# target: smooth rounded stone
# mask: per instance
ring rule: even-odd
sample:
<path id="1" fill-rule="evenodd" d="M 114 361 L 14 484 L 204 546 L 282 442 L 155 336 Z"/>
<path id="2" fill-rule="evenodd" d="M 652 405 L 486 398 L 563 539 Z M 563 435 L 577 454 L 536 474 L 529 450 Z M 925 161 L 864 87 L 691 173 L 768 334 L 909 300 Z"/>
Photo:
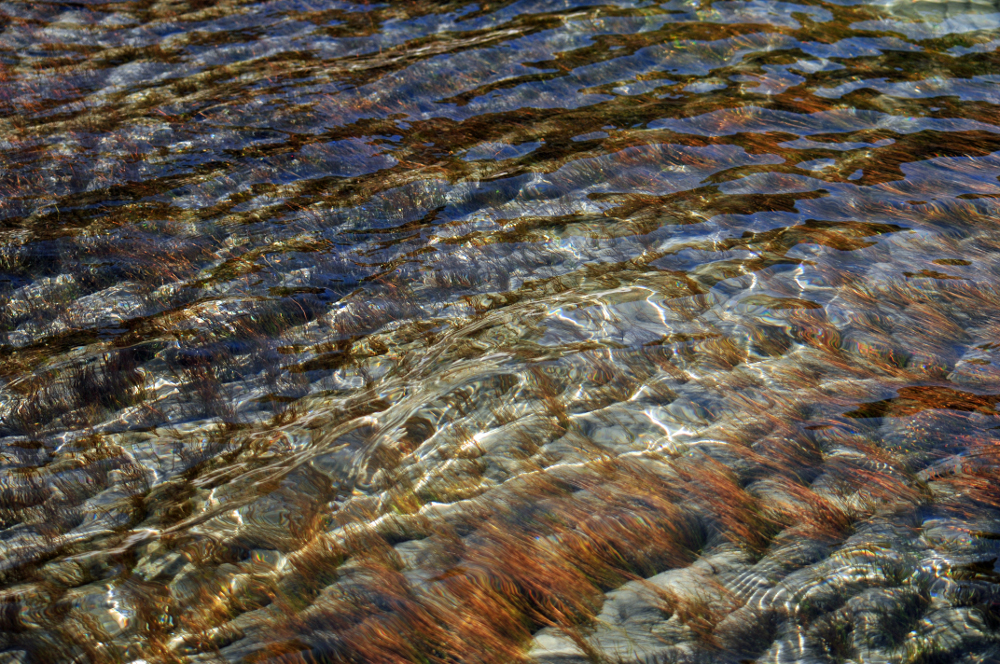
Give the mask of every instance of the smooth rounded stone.
<path id="1" fill-rule="evenodd" d="M 744 601 L 745 605 L 756 610 L 768 611 L 780 607 L 775 603 L 774 598 L 785 594 L 784 588 L 778 588 L 788 576 L 795 571 L 819 562 L 829 555 L 832 547 L 822 542 L 800 538 L 788 543 L 780 542 L 769 551 L 767 555 L 748 569 L 741 572 L 729 583 L 728 588 L 737 597 Z"/>
<path id="2" fill-rule="evenodd" d="M 310 462 L 310 466 L 329 479 L 339 495 L 349 495 L 353 490 L 359 474 L 361 472 L 360 463 L 365 453 L 372 449 L 376 442 L 377 429 L 374 422 L 360 422 L 351 430 L 330 440 L 318 441 L 317 447 L 325 451 L 314 456 Z"/>
<path id="3" fill-rule="evenodd" d="M 224 534 L 239 546 L 251 549 L 264 549 L 277 550 L 285 553 L 293 551 L 302 545 L 305 534 L 309 532 L 313 522 L 326 501 L 313 501 L 298 499 L 277 491 L 237 508 L 232 514 L 232 519 L 219 519 L 205 523 L 205 530 L 220 535 Z"/>
<path id="4" fill-rule="evenodd" d="M 710 459 L 721 464 L 735 475 L 742 485 L 749 478 L 757 474 L 764 472 L 757 463 L 746 458 L 746 453 L 740 447 L 729 442 L 720 441 L 709 438 L 687 437 L 679 436 L 680 440 L 671 442 L 656 449 L 657 452 L 673 455 L 687 455 L 691 458 L 696 459 L 695 463 Z M 753 485 L 746 485 L 748 493 L 754 494 Z"/>
<path id="5" fill-rule="evenodd" d="M 783 627 L 782 623 L 783 617 L 778 611 L 762 610 L 748 606 L 743 606 L 729 614 L 716 625 L 712 636 L 716 645 L 723 650 L 728 661 L 739 662 L 754 661 L 767 662 L 762 656 L 775 642 Z M 711 652 L 707 658 L 711 661 Z"/>
<path id="6" fill-rule="evenodd" d="M 238 643 L 245 638 L 247 632 L 267 631 L 267 626 L 287 617 L 280 607 L 269 605 L 255 610 L 241 612 L 226 623 L 214 629 L 210 636 L 217 646 L 224 649 L 230 646 L 234 646 L 232 652 L 239 650 Z M 249 645 L 251 640 L 247 638 L 243 645 Z"/>
<path id="7" fill-rule="evenodd" d="M 669 416 L 677 422 L 683 424 L 699 426 L 705 426 L 711 423 L 717 417 L 710 410 L 699 403 L 687 398 L 681 397 L 667 405 L 665 409 Z"/>
<path id="8" fill-rule="evenodd" d="M 160 423 L 160 419 L 143 404 L 136 404 L 108 414 L 102 422 L 93 426 L 94 434 L 112 436 L 137 430 L 143 430 Z"/>
<path id="9" fill-rule="evenodd" d="M 929 607 L 929 596 L 919 588 L 910 585 L 897 588 L 873 588 L 851 598 L 845 605 L 842 615 L 849 618 L 850 632 L 847 642 L 848 649 L 853 649 L 863 661 L 892 661 L 912 636 L 913 632 Z"/>
<path id="10" fill-rule="evenodd" d="M 947 658 L 953 661 L 959 661 L 966 655 L 973 653 L 996 653 L 998 649 L 993 631 L 986 623 L 981 609 L 967 607 L 949 607 L 928 612 L 914 629 L 915 635 L 909 640 L 908 649 L 919 655 L 929 656 L 934 655 L 942 659 Z"/>
<path id="11" fill-rule="evenodd" d="M 73 536 L 78 536 L 82 534 L 95 534 L 119 530 L 133 524 L 139 516 L 139 510 L 133 501 L 135 493 L 116 487 L 112 487 L 89 499 L 80 505 L 83 518 L 79 524 L 66 534 Z"/>
<path id="12" fill-rule="evenodd" d="M 735 326 L 727 332 L 727 340 L 740 350 L 745 356 L 745 363 L 750 364 L 781 357 L 790 350 L 795 340 L 786 330 L 791 326 L 790 322 L 784 327 L 772 325 L 762 326 L 751 326 L 745 325 Z"/>
<path id="13" fill-rule="evenodd" d="M 953 371 L 947 375 L 947 379 L 960 386 L 967 386 L 974 389 L 986 389 L 995 388 L 1000 382 L 1000 366 L 994 360 L 992 354 L 976 346 L 970 346 L 956 362 Z"/>
<path id="14" fill-rule="evenodd" d="M 935 353 L 926 352 L 919 350 L 914 350 L 910 355 L 906 363 L 906 369 L 921 374 L 925 375 L 928 379 L 939 380 L 945 379 L 955 368 L 954 360 L 946 356 Z"/>
<path id="15" fill-rule="evenodd" d="M 583 307 L 563 312 L 546 322 L 546 334 L 538 341 L 541 345 L 552 346 L 581 342 L 594 339 L 612 339 L 626 347 L 640 346 L 661 339 L 668 330 L 664 328 L 663 316 L 659 307 L 647 299 L 610 305 L 603 305 L 591 307 Z"/>
<path id="16" fill-rule="evenodd" d="M 161 484 L 227 451 L 227 443 L 218 434 L 219 420 L 192 419 L 188 417 L 182 404 L 178 401 L 174 402 L 175 410 L 168 405 L 165 409 L 168 413 L 177 412 L 176 423 L 169 427 L 157 428 L 151 436 L 135 446 L 130 452 L 135 460 L 145 468 L 157 474 L 153 485 Z"/>
<path id="17" fill-rule="evenodd" d="M 1000 367 L 992 363 L 985 365 L 977 361 L 971 361 L 959 360 L 955 365 L 953 371 L 947 375 L 947 379 L 957 385 L 974 389 L 994 389 L 1000 382 Z"/>
<path id="18" fill-rule="evenodd" d="M 475 429 L 468 429 L 460 424 L 445 425 L 437 429 L 412 452 L 401 461 L 400 469 L 406 469 L 412 476 L 418 476 L 430 472 L 435 468 L 458 456 L 470 458 L 478 458 L 481 454 L 476 443 L 476 436 L 487 432 L 472 433 Z"/>
<path id="19" fill-rule="evenodd" d="M 564 435 L 546 444 L 541 448 L 540 453 L 554 465 L 581 464 L 593 459 L 597 450 L 589 438 L 578 431 L 570 430 Z"/>
<path id="20" fill-rule="evenodd" d="M 677 620 L 660 620 L 650 631 L 648 635 L 642 633 L 605 635 L 603 639 L 595 645 L 590 638 L 582 637 L 586 645 L 582 648 L 577 640 L 553 628 L 546 628 L 536 635 L 527 654 L 529 661 L 539 664 L 587 664 L 604 659 L 617 662 L 643 664 L 654 664 L 658 662 L 684 662 L 693 660 L 695 648 L 681 638 L 689 633 Z M 641 629 L 643 625 L 637 624 L 633 626 Z M 681 642 L 677 646 L 670 642 Z"/>
<path id="21" fill-rule="evenodd" d="M 270 549 L 252 549 L 249 554 L 246 560 L 238 565 L 248 574 L 255 576 L 260 575 L 280 573 L 285 567 L 287 560 L 287 556 L 278 550 Z"/>
<path id="22" fill-rule="evenodd" d="M 935 460 L 924 465 L 916 474 L 916 478 L 926 482 L 943 479 L 947 480 L 960 478 L 964 473 L 979 473 L 988 472 L 995 468 L 995 463 L 988 459 L 984 459 L 978 455 L 970 456 L 964 453 L 948 454 L 944 451 L 945 457 L 940 454 L 933 456 Z"/>
<path id="23" fill-rule="evenodd" d="M 432 561 L 436 553 L 435 543 L 431 540 L 427 539 L 411 540 L 398 544 L 394 547 L 404 567 L 410 569 L 416 569 L 424 566 L 427 562 Z"/>
<path id="24" fill-rule="evenodd" d="M 5 468 L 0 470 L 0 500 L 5 506 L 22 508 L 42 504 L 51 498 L 53 491 L 42 479 L 29 473 L 25 473 L 18 468 Z"/>
<path id="25" fill-rule="evenodd" d="M 982 441 L 979 430 L 988 429 L 996 424 L 993 418 L 977 413 L 963 413 L 943 409 L 922 410 L 911 415 L 884 418 L 879 431 L 882 447 L 896 454 L 907 456 L 912 454 L 931 453 L 938 458 L 950 453 L 960 453 Z"/>
<path id="26" fill-rule="evenodd" d="M 482 478 L 477 489 L 467 491 L 466 497 L 471 498 L 504 483 L 508 480 L 526 473 L 536 472 L 549 464 L 549 458 L 537 455 L 509 459 L 505 458 L 488 459 L 484 461 L 481 466 L 470 466 L 470 475 L 481 474 Z"/>
<path id="27" fill-rule="evenodd" d="M 245 637 L 236 640 L 220 648 L 217 653 L 212 653 L 211 655 L 199 653 L 200 657 L 196 661 L 201 661 L 207 664 L 210 662 L 230 662 L 234 663 L 247 661 L 248 658 L 258 655 L 262 648 L 261 642 L 253 638 Z"/>
<path id="28" fill-rule="evenodd" d="M 479 460 L 465 459 L 451 459 L 420 478 L 413 487 L 414 494 L 424 502 L 448 503 L 473 497 L 480 494 L 486 489 L 516 473 L 517 467 L 504 464 L 498 461 L 492 465 L 492 472 L 488 477 L 484 472 L 484 465 Z"/>
<path id="29" fill-rule="evenodd" d="M 711 593 L 713 588 L 717 591 L 729 586 L 746 571 L 751 559 L 747 553 L 728 543 L 724 543 L 715 547 L 709 546 L 702 555 L 687 567 L 671 569 L 650 578 L 640 586 L 652 585 L 680 596 L 697 597 L 706 592 Z"/>
<path id="30" fill-rule="evenodd" d="M 10 293 L 7 299 L 7 303 L 3 310 L 4 315 L 16 321 L 18 319 L 49 307 L 70 302 L 79 287 L 75 277 L 71 274 L 61 274 L 54 277 L 43 277 Z"/>
<path id="31" fill-rule="evenodd" d="M 447 541 L 439 537 L 433 536 L 419 540 L 411 540 L 398 544 L 394 548 L 399 557 L 402 567 L 402 573 L 412 588 L 419 588 L 430 583 L 440 575 L 440 570 L 446 568 L 457 559 L 456 543 Z"/>
<path id="32" fill-rule="evenodd" d="M 718 266 L 713 262 L 707 262 L 694 267 L 691 272 L 691 278 L 703 283 L 710 289 L 709 298 L 706 304 L 713 309 L 724 309 L 738 304 L 740 300 L 739 295 L 743 295 L 747 291 L 752 290 L 756 282 L 754 275 L 741 273 L 736 276 L 729 276 L 719 279 Z"/>
<path id="33" fill-rule="evenodd" d="M 575 637 L 555 628 L 545 628 L 535 635 L 527 654 L 530 660 L 539 664 L 588 664 L 594 661 L 595 657 L 617 662 L 633 662 L 688 661 L 696 650 L 690 629 L 664 608 L 650 603 L 645 611 L 637 611 L 626 621 L 610 624 L 599 622 L 596 630 L 581 629 Z"/>
<path id="34" fill-rule="evenodd" d="M 773 638 L 771 645 L 754 661 L 772 663 L 819 664 L 830 660 L 829 653 L 823 652 L 824 648 L 817 648 L 816 640 L 809 637 L 801 625 L 787 620 L 781 624 Z"/>
<path id="35" fill-rule="evenodd" d="M 617 404 L 613 406 L 581 415 L 575 415 L 572 419 L 580 434 L 591 444 L 612 454 L 621 454 L 626 452 L 650 449 L 660 446 L 664 438 L 668 438 L 672 432 L 681 430 L 675 412 L 686 414 L 689 410 L 694 418 L 698 406 L 692 404 L 685 410 L 685 404 L 677 407 L 672 411 L 667 408 L 639 410 L 630 404 Z"/>
<path id="36" fill-rule="evenodd" d="M 841 348 L 845 352 L 872 363 L 877 367 L 905 367 L 909 359 L 909 353 L 900 345 L 896 343 L 890 336 L 852 329 L 844 334 L 841 341 Z"/>
<path id="37" fill-rule="evenodd" d="M 24 565 L 45 560 L 50 552 L 56 550 L 70 539 L 64 536 L 53 537 L 46 531 L 44 535 L 35 525 L 19 524 L 3 531 L 3 536 L 0 540 L 0 574 Z"/>
<path id="38" fill-rule="evenodd" d="M 102 582 L 71 589 L 60 600 L 67 606 L 72 607 L 71 612 L 80 614 L 96 622 L 98 629 L 113 637 L 132 632 L 138 627 L 134 618 L 136 606 L 132 600 L 118 591 L 118 585 L 113 582 Z"/>
<path id="39" fill-rule="evenodd" d="M 702 557 L 688 567 L 671 570 L 642 581 L 634 581 L 606 594 L 604 603 L 591 628 L 582 628 L 575 639 L 555 628 L 545 628 L 535 635 L 527 655 L 537 662 L 564 663 L 593 661 L 594 655 L 611 661 L 644 662 L 671 661 L 686 661 L 701 647 L 697 636 L 679 616 L 686 615 L 688 603 L 711 602 L 733 576 L 746 566 L 746 557 L 738 552 L 729 550 Z"/>
<path id="40" fill-rule="evenodd" d="M 994 0 L 895 0 L 885 5 L 888 11 L 893 14 L 901 17 L 917 19 L 924 21 L 938 21 L 971 14 L 987 14 L 1000 12 L 1000 4 Z"/>
<path id="41" fill-rule="evenodd" d="M 977 532 L 989 533 L 989 531 L 978 531 L 972 530 L 979 524 L 971 519 L 960 519 L 935 515 L 921 523 L 920 539 L 940 556 L 945 558 L 950 565 L 962 564 L 963 557 L 967 563 L 970 557 L 979 560 L 985 559 L 1000 552 L 1000 544 L 995 540 L 978 536 Z M 988 527 L 991 521 L 984 518 L 980 523 Z"/>
<path id="42" fill-rule="evenodd" d="M 50 453 L 48 448 L 42 443 L 38 441 L 32 441 L 22 436 L 13 436 L 11 437 L 0 438 L 0 449 L 4 449 L 0 456 L 0 466 L 6 469 L 19 468 L 29 468 L 41 466 L 50 460 Z M 0 417 L 9 416 L 9 411 L 1 413 Z"/>
<path id="43" fill-rule="evenodd" d="M 196 567 L 183 552 L 160 551 L 158 547 L 152 547 L 150 553 L 141 560 L 134 570 L 136 574 L 152 582 L 164 582 L 168 579 L 176 578 L 180 574 L 194 571 Z"/>
<path id="44" fill-rule="evenodd" d="M 1 595 L 5 604 L 11 607 L 10 612 L 14 615 L 9 615 L 10 625 L 6 629 L 14 631 L 50 626 L 57 619 L 51 603 L 59 596 L 52 589 L 44 584 L 32 583 L 9 586 Z"/>
<path id="45" fill-rule="evenodd" d="M 526 651 L 530 661 L 539 664 L 589 664 L 594 658 L 584 651 L 572 637 L 558 633 L 560 632 L 552 628 L 546 628 L 535 635 L 531 647 Z"/>
<path id="46" fill-rule="evenodd" d="M 919 540 L 909 544 L 904 540 L 900 542 L 898 530 L 892 527 L 868 532 L 863 530 L 854 534 L 840 547 L 815 562 L 788 574 L 775 586 L 747 602 L 755 606 L 779 609 L 798 623 L 808 623 L 810 619 L 835 609 L 848 599 L 873 587 L 895 586 L 905 582 L 917 567 L 922 546 Z"/>
<path id="47" fill-rule="evenodd" d="M 988 342 L 972 343 L 966 346 L 959 360 L 966 362 L 985 366 L 993 363 L 994 357 L 992 350 L 992 343 Z"/>
<path id="48" fill-rule="evenodd" d="M 897 395 L 897 391 L 892 384 L 883 379 L 868 377 L 851 379 L 846 377 L 836 376 L 832 379 L 822 381 L 819 386 L 820 392 L 840 401 L 839 407 L 844 408 L 842 404 L 846 403 L 852 406 L 864 403 L 891 399 Z"/>
<path id="49" fill-rule="evenodd" d="M 182 652 L 187 649 L 191 661 L 216 663 L 220 661 L 233 662 L 244 662 L 248 656 L 259 654 L 262 644 L 259 638 L 272 636 L 274 631 L 272 626 L 286 620 L 288 616 L 281 608 L 276 607 L 272 604 L 262 608 L 241 613 L 228 622 L 205 633 L 198 636 L 209 640 L 216 651 L 209 654 L 198 653 L 198 647 L 179 648 Z M 248 633 L 255 636 L 247 636 Z"/>
<path id="50" fill-rule="evenodd" d="M 97 580 L 107 578 L 121 571 L 121 565 L 114 562 L 110 555 L 103 551 L 97 551 L 77 555 L 48 563 L 39 570 L 39 574 L 45 579 L 66 587 L 75 587 Z"/>
<path id="51" fill-rule="evenodd" d="M 808 435 L 820 448 L 825 455 L 841 454 L 859 448 L 875 445 L 880 442 L 881 438 L 879 429 L 876 425 L 865 419 L 842 418 L 829 423 L 810 427 L 806 430 Z M 892 395 L 892 391 L 887 389 L 881 394 Z M 842 411 L 844 407 L 837 409 Z"/>
<path id="52" fill-rule="evenodd" d="M 536 415 L 527 415 L 511 423 L 476 434 L 460 448 L 460 452 L 481 452 L 483 461 L 489 463 L 497 458 L 520 459 L 533 454 L 542 447 L 562 434 L 563 430 L 556 418 Z"/>
<path id="53" fill-rule="evenodd" d="M 546 200 L 556 199 L 561 197 L 566 193 L 558 185 L 554 184 L 546 178 L 536 178 L 526 183 L 520 191 L 519 196 L 522 199 L 527 201 Z"/>
<path id="54" fill-rule="evenodd" d="M 238 589 L 242 578 L 246 577 L 237 566 L 230 563 L 224 563 L 213 568 L 202 569 L 196 568 L 191 571 L 177 576 L 168 583 L 167 587 L 173 599 L 181 606 L 199 606 L 197 600 L 205 591 L 211 595 L 219 596 Z"/>
<path id="55" fill-rule="evenodd" d="M 99 328 L 116 327 L 124 321 L 144 316 L 154 312 L 142 293 L 138 284 L 123 282 L 99 292 L 75 299 L 65 310 L 53 325 L 53 331 L 57 332 L 66 329 L 83 327 L 88 328 Z"/>

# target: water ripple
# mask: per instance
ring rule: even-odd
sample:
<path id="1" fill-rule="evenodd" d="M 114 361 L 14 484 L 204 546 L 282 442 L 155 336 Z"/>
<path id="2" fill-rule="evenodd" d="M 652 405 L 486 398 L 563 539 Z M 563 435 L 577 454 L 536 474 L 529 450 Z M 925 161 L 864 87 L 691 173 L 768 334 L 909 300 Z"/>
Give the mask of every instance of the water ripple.
<path id="1" fill-rule="evenodd" d="M 329 0 L 0 3 L 0 657 L 4 661 L 499 662 L 991 661 L 997 657 L 1000 495 L 997 490 L 997 208 L 1000 149 L 995 61 L 1000 15 L 995 1 L 550 0 L 358 3 Z"/>

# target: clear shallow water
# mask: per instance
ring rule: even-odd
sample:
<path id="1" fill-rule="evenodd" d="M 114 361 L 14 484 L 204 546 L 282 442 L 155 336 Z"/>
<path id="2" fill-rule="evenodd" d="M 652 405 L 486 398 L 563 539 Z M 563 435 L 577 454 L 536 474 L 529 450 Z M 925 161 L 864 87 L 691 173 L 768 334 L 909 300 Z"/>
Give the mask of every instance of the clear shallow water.
<path id="1" fill-rule="evenodd" d="M 1000 495 L 995 487 L 1000 397 L 996 200 L 1000 192 L 1000 13 L 992 3 L 525 2 L 488 3 L 5 3 L 0 6 L 0 576 L 2 661 L 463 662 L 981 662 L 998 660 Z"/>

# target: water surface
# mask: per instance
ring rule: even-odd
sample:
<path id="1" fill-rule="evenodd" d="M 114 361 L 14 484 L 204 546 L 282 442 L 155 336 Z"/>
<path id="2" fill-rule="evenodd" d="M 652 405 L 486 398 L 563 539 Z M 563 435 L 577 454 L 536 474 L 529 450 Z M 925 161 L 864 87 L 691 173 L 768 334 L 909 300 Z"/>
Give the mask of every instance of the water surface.
<path id="1" fill-rule="evenodd" d="M 996 484 L 1000 435 L 1000 229 L 1000 8 L 991 2 L 521 0 L 516 2 L 130 1 L 0 2 L 0 662 L 888 662 L 904 664 L 1000 661 L 1000 491 Z"/>

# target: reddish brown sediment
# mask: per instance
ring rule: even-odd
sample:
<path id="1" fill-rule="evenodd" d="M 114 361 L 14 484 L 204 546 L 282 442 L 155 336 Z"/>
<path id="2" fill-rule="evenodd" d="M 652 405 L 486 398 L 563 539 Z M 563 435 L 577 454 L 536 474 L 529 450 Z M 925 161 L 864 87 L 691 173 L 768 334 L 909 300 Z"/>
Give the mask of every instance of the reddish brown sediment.
<path id="1" fill-rule="evenodd" d="M 990 4 L 918 3 L 934 19 L 893 3 L 668 2 L 272 2 L 0 3 L 0 662 L 502 663 L 987 662 L 1000 657 L 997 331 L 998 84 L 989 73 L 1000 40 Z"/>

